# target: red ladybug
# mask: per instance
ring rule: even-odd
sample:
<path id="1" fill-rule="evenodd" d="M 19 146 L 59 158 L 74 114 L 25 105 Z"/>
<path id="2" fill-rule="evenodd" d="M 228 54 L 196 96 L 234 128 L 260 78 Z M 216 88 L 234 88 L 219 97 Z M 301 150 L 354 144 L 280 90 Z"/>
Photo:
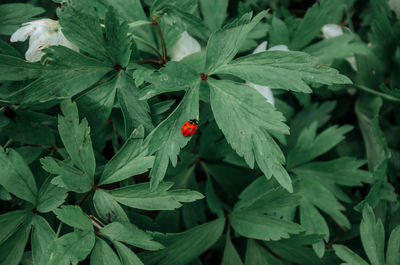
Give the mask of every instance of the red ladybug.
<path id="1" fill-rule="evenodd" d="M 196 132 L 198 124 L 198 120 L 197 119 L 193 119 L 184 123 L 181 130 L 183 135 L 183 136 L 187 137 L 192 135 Z"/>

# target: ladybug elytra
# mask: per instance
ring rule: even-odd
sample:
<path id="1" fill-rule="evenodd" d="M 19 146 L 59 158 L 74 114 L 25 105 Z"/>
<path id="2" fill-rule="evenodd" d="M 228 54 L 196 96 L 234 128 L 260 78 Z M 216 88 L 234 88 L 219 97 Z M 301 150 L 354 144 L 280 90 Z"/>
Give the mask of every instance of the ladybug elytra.
<path id="1" fill-rule="evenodd" d="M 196 132 L 198 124 L 198 120 L 197 119 L 193 119 L 184 123 L 181 130 L 182 131 L 182 135 L 186 137 L 189 136 L 193 135 Z"/>

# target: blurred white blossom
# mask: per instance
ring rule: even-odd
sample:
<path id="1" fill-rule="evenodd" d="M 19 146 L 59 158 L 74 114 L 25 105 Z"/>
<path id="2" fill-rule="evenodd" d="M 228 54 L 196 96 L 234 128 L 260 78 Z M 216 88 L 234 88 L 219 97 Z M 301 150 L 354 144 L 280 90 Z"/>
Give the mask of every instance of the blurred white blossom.
<path id="1" fill-rule="evenodd" d="M 327 39 L 337 37 L 344 34 L 342 27 L 340 25 L 332 24 L 327 24 L 322 27 L 322 32 L 325 39 Z M 347 58 L 346 59 L 354 70 L 358 72 L 355 56 Z"/>
<path id="2" fill-rule="evenodd" d="M 341 26 L 336 24 L 327 24 L 322 27 L 322 32 L 325 39 L 333 38 L 338 36 L 343 35 L 343 31 Z"/>
<path id="3" fill-rule="evenodd" d="M 400 0 L 389 0 L 389 4 L 391 9 L 395 12 L 397 17 L 400 19 Z"/>
<path id="4" fill-rule="evenodd" d="M 275 104 L 274 96 L 270 87 L 266 86 L 259 85 L 248 82 L 246 82 L 246 84 L 254 88 L 266 98 L 268 102 L 274 106 Z M 267 49 L 267 43 L 268 42 L 264 41 L 256 47 L 257 48 L 253 51 L 253 55 L 254 54 L 268 50 Z M 287 51 L 289 50 L 287 46 L 285 45 L 275 45 L 277 46 L 273 46 L 268 49 L 270 51 L 276 50 Z"/>
<path id="5" fill-rule="evenodd" d="M 59 45 L 67 47 L 76 51 L 78 51 L 77 47 L 66 39 L 62 32 L 60 27 L 59 22 L 51 19 L 42 19 L 22 24 L 22 27 L 12 34 L 11 38 L 11 42 L 24 41 L 29 37 L 29 47 L 25 55 L 26 60 L 32 62 L 36 62 L 40 60 L 44 53 L 41 51 L 45 48 L 52 46 Z"/>
<path id="6" fill-rule="evenodd" d="M 191 36 L 187 31 L 184 31 L 181 35 L 180 39 L 177 42 L 173 47 L 170 53 L 170 57 L 172 61 L 179 61 L 183 59 L 185 57 L 194 53 L 201 51 L 201 47 L 198 41 Z"/>

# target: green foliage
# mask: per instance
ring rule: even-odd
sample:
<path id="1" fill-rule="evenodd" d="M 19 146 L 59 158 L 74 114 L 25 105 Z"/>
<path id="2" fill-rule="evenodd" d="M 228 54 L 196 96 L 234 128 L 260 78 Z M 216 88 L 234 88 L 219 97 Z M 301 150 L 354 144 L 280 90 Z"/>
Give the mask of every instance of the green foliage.
<path id="1" fill-rule="evenodd" d="M 19 28 L 22 23 L 28 22 L 33 19 L 33 17 L 37 16 L 45 12 L 45 9 L 41 8 L 42 7 L 37 7 L 31 4 L 15 3 L 8 4 L 4 4 L 0 5 L 0 35 L 10 35 Z"/>
<path id="2" fill-rule="evenodd" d="M 400 205 L 398 200 L 400 163 L 400 108 L 400 38 L 399 7 L 395 1 L 380 0 L 320 1 L 288 0 L 284 1 L 174 0 L 88 0 L 19 1 L 5 0 L 0 9 L 0 265 L 66 265 L 75 264 L 110 265 L 191 265 L 212 264 L 235 265 L 329 265 L 336 264 L 373 265 L 400 265 Z M 30 39 L 23 43 L 10 42 L 11 34 L 31 20 L 31 24 L 18 32 Z M 190 120 L 197 120 L 197 131 L 191 136 L 183 136 L 182 126 Z M 23 58 L 32 51 L 42 55 L 40 61 L 30 62 Z M 337 34 L 327 38 L 326 24 L 336 24 Z M 51 26 L 49 18 L 57 18 L 60 26 Z M 178 62 L 175 55 L 182 55 Z"/>
<path id="3" fill-rule="evenodd" d="M 360 225 L 360 235 L 362 244 L 366 254 L 370 262 L 370 264 L 375 265 L 385 264 L 390 265 L 400 263 L 400 247 L 399 242 L 400 232 L 400 226 L 398 226 L 391 232 L 387 247 L 386 258 L 385 257 L 385 232 L 381 219 L 376 220 L 375 215 L 372 208 L 367 204 L 362 211 L 363 218 Z M 369 264 L 358 255 L 345 246 L 341 245 L 334 245 L 335 252 L 342 260 L 352 264 L 357 264 L 364 265 Z"/>

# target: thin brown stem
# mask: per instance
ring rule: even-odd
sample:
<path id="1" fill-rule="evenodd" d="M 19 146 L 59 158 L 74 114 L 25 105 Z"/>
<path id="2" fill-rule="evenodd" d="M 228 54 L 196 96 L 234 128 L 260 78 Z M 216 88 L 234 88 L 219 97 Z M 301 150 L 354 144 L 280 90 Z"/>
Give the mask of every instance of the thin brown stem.
<path id="1" fill-rule="evenodd" d="M 86 193 L 85 194 L 78 202 L 77 201 L 75 205 L 79 206 L 80 205 L 83 203 L 92 191 L 94 189 L 92 189 Z"/>
<path id="2" fill-rule="evenodd" d="M 89 215 L 90 219 L 92 219 L 96 221 L 96 222 L 100 224 L 101 224 L 104 228 L 105 224 L 101 222 L 98 218 L 93 215 Z"/>
<path id="3" fill-rule="evenodd" d="M 13 139 L 11 137 L 6 143 L 3 148 L 5 149 L 13 143 Z"/>
<path id="4" fill-rule="evenodd" d="M 167 54 L 167 50 L 165 40 L 161 29 L 160 26 L 157 21 L 158 18 L 155 18 L 152 23 L 153 24 L 155 25 L 159 34 L 161 41 L 163 57 L 164 64 L 168 62 Z"/>
<path id="5" fill-rule="evenodd" d="M 103 228 L 102 226 L 92 219 L 91 220 L 92 224 L 97 228 L 100 230 Z"/>
<path id="6" fill-rule="evenodd" d="M 149 59 L 147 60 L 136 61 L 135 63 L 140 64 L 148 64 L 159 65 L 163 65 L 164 63 L 164 61 L 162 60 Z"/>
<path id="7" fill-rule="evenodd" d="M 346 232 L 347 231 L 342 231 L 341 233 L 332 240 L 326 244 L 326 249 L 330 249 L 334 243 L 338 241 Z"/>

